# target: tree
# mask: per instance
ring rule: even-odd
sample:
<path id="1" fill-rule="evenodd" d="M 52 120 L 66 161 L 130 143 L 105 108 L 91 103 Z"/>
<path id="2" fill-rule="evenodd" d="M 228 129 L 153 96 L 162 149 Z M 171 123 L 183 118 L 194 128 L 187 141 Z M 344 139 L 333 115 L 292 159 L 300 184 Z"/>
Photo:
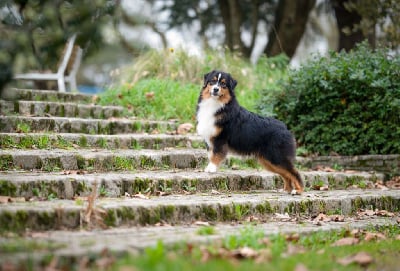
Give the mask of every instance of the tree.
<path id="1" fill-rule="evenodd" d="M 264 51 L 267 56 L 274 56 L 283 53 L 292 58 L 296 51 L 296 49 L 305 31 L 308 19 L 308 15 L 314 6 L 316 1 L 314 0 L 298 0 L 294 1 L 288 0 L 280 0 L 276 11 L 274 23 L 270 30 L 268 37 L 268 43 Z"/>
<path id="2" fill-rule="evenodd" d="M 54 68 L 58 61 L 67 39 L 74 33 L 78 33 L 77 43 L 85 48 L 85 53 L 89 54 L 101 45 L 102 41 L 101 27 L 117 9 L 119 1 L 115 0 L 100 0 L 96 1 L 84 0 L 56 0 L 52 1 L 38 0 L 4 0 L 0 2 L 0 16 L 1 20 L 0 29 L 0 34 L 2 38 L 0 41 L 0 67 L 2 71 L 0 74 L 0 88 L 2 88 L 6 82 L 10 80 L 16 60 L 23 63 L 23 70 L 36 69 L 42 70 Z"/>
<path id="3" fill-rule="evenodd" d="M 375 47 L 377 43 L 388 47 L 395 50 L 399 48 L 400 42 L 400 2 L 396 0 L 382 0 L 378 1 L 374 0 L 332 0 L 332 2 L 337 20 L 340 35 L 339 40 L 339 49 L 350 50 L 358 43 L 366 39 L 367 39 L 372 47 Z"/>

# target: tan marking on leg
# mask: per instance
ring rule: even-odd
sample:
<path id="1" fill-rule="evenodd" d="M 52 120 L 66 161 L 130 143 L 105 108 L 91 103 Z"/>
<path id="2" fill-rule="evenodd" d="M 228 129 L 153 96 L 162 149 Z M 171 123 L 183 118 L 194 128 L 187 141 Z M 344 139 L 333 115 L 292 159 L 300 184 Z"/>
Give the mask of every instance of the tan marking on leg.
<path id="1" fill-rule="evenodd" d="M 284 180 L 284 190 L 290 193 L 291 193 L 293 188 L 295 189 L 298 194 L 300 194 L 304 191 L 302 186 L 297 179 L 292 173 L 285 169 L 281 167 L 272 164 L 272 163 L 265 159 L 261 158 L 259 158 L 260 163 L 268 170 L 272 172 L 276 173 L 282 176 Z"/>

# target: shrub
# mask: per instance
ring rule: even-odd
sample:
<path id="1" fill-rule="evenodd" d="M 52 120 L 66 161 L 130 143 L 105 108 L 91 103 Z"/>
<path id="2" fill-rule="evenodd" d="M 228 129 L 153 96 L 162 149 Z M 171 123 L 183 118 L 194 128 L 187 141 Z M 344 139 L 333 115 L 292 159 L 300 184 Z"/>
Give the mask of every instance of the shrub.
<path id="1" fill-rule="evenodd" d="M 276 98 L 274 111 L 278 118 L 285 121 L 289 128 L 294 132 L 299 144 L 304 146 L 311 152 L 325 155 L 333 152 L 343 155 L 374 154 L 400 154 L 400 55 L 390 55 L 387 50 L 380 48 L 372 51 L 366 43 L 362 43 L 351 52 L 331 53 L 329 57 L 315 57 L 300 68 L 289 72 L 289 79 L 282 86 L 284 90 Z"/>

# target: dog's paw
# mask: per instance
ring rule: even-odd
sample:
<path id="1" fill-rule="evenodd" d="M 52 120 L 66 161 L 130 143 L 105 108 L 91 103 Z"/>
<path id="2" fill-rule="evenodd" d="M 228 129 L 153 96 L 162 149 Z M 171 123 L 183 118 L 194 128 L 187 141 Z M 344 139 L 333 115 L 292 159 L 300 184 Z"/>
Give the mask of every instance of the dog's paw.
<path id="1" fill-rule="evenodd" d="M 217 171 L 217 166 L 215 164 L 209 163 L 207 167 L 205 168 L 205 172 L 214 173 Z"/>
<path id="2" fill-rule="evenodd" d="M 301 192 L 298 191 L 294 189 L 289 193 L 293 196 L 297 195 L 301 195 Z"/>

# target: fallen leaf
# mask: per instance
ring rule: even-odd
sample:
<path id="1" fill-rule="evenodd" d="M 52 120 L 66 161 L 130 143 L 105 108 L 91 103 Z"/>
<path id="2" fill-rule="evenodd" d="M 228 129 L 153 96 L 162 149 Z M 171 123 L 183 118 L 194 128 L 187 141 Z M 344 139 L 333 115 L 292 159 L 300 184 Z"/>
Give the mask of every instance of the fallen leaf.
<path id="1" fill-rule="evenodd" d="M 331 221 L 338 222 L 344 222 L 345 219 L 344 216 L 340 215 L 331 215 L 330 217 Z"/>
<path id="2" fill-rule="evenodd" d="M 364 240 L 366 241 L 370 241 L 385 240 L 386 238 L 386 236 L 384 234 L 380 233 L 375 233 L 367 232 L 365 235 Z"/>
<path id="3" fill-rule="evenodd" d="M 331 221 L 331 218 L 327 215 L 323 213 L 322 213 L 318 214 L 318 216 L 316 218 L 315 217 L 313 221 L 318 221 L 327 222 Z"/>
<path id="4" fill-rule="evenodd" d="M 220 195 L 221 193 L 219 191 L 212 189 L 211 191 L 211 195 Z"/>
<path id="5" fill-rule="evenodd" d="M 285 237 L 286 241 L 291 242 L 295 242 L 293 241 L 297 242 L 300 238 L 300 235 L 297 233 L 292 233 L 294 234 L 290 234 Z"/>
<path id="6" fill-rule="evenodd" d="M 343 238 L 338 240 L 331 245 L 334 246 L 342 246 L 358 244 L 359 243 L 359 239 L 358 238 L 350 237 L 345 237 L 347 238 Z"/>
<path id="7" fill-rule="evenodd" d="M 177 134 L 182 135 L 186 134 L 195 127 L 190 123 L 185 123 L 180 125 L 179 125 L 177 129 Z"/>
<path id="8" fill-rule="evenodd" d="M 4 204 L 10 202 L 11 201 L 11 197 L 7 196 L 0 196 L 0 204 Z"/>
<path id="9" fill-rule="evenodd" d="M 149 196 L 145 195 L 141 193 L 140 193 L 133 195 L 133 198 L 145 199 L 149 199 Z"/>
<path id="10" fill-rule="evenodd" d="M 145 96 L 147 100 L 151 100 L 155 97 L 155 93 L 152 91 L 150 92 L 145 93 Z"/>
<path id="11" fill-rule="evenodd" d="M 298 263 L 300 264 L 297 264 L 294 270 L 295 271 L 308 271 L 307 267 L 303 264 L 302 263 Z"/>
<path id="12" fill-rule="evenodd" d="M 166 196 L 171 195 L 171 192 L 160 191 L 156 191 L 156 195 L 159 196 Z"/>
<path id="13" fill-rule="evenodd" d="M 255 250 L 251 248 L 247 247 L 242 247 L 244 248 L 240 248 L 231 252 L 231 256 L 238 259 L 249 259 L 254 258 L 260 254 Z"/>
<path id="14" fill-rule="evenodd" d="M 329 187 L 327 186 L 322 186 L 318 189 L 321 191 L 328 191 L 329 189 Z"/>
<path id="15" fill-rule="evenodd" d="M 193 223 L 195 224 L 193 225 L 200 226 L 208 226 L 211 224 L 209 222 L 197 221 Z"/>
<path id="16" fill-rule="evenodd" d="M 290 217 L 288 213 L 283 214 L 277 213 L 275 213 L 275 216 L 276 218 L 281 220 L 290 219 Z"/>
<path id="17" fill-rule="evenodd" d="M 389 217 L 394 217 L 395 215 L 394 213 L 386 211 L 387 210 L 377 210 L 375 211 L 376 215 L 380 216 Z"/>
<path id="18" fill-rule="evenodd" d="M 346 266 L 353 263 L 359 264 L 361 266 L 366 266 L 373 262 L 373 259 L 368 253 L 364 252 L 358 252 L 358 253 L 351 256 L 350 256 L 337 260 L 338 263 L 343 265 Z"/>

